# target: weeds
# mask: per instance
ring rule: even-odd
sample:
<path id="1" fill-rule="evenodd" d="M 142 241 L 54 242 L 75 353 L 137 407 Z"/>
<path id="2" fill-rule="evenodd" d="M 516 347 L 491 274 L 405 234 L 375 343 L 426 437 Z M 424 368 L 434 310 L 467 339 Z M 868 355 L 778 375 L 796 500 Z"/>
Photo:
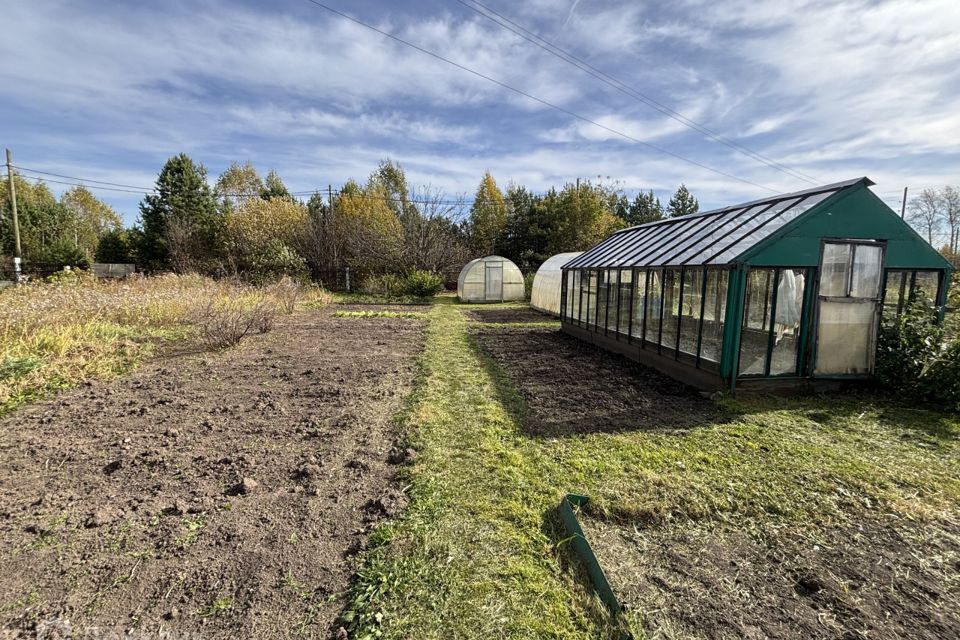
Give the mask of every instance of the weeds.
<path id="1" fill-rule="evenodd" d="M 233 597 L 224 597 L 222 598 L 218 598 L 205 608 L 197 611 L 196 615 L 201 618 L 206 618 L 215 617 L 229 612 L 233 607 Z"/>
<path id="2" fill-rule="evenodd" d="M 53 282 L 10 287 L 0 291 L 0 414 L 62 388 L 93 378 L 107 378 L 126 372 L 153 353 L 158 343 L 185 339 L 200 333 L 213 346 L 236 344 L 230 335 L 238 317 L 256 316 L 251 323 L 252 332 L 268 330 L 277 311 L 291 312 L 301 305 L 317 305 L 327 303 L 331 297 L 318 288 L 305 286 L 289 279 L 259 289 L 224 280 L 216 281 L 199 275 L 168 275 L 152 277 L 135 276 L 121 280 L 93 280 L 82 278 L 58 278 Z M 200 328 L 190 323 L 200 317 L 206 321 Z M 223 307 L 224 317 L 211 317 Z M 267 313 L 268 307 L 274 307 L 274 313 Z"/>

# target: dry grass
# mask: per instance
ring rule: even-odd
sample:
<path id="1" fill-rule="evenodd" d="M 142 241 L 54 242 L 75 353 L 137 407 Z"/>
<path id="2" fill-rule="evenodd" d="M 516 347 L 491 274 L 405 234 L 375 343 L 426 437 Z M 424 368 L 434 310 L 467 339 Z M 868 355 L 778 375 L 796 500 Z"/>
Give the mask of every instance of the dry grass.
<path id="1" fill-rule="evenodd" d="M 119 280 L 101 281 L 64 280 L 55 284 L 29 284 L 0 291 L 0 414 L 59 388 L 70 386 L 88 378 L 106 378 L 128 370 L 153 352 L 158 342 L 185 339 L 197 334 L 207 345 L 228 346 L 211 334 L 226 333 L 228 327 L 252 316 L 250 331 L 267 331 L 276 313 L 292 313 L 302 301 L 320 305 L 330 300 L 324 291 L 286 280 L 260 289 L 228 281 L 216 281 L 199 275 L 168 275 Z"/>

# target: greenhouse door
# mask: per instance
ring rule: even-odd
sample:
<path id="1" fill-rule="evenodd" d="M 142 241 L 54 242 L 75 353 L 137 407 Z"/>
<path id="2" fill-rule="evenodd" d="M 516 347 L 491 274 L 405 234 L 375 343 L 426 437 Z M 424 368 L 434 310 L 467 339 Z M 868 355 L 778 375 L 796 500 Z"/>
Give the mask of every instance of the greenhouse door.
<path id="1" fill-rule="evenodd" d="M 503 297 L 503 268 L 502 264 L 495 264 L 487 263 L 485 266 L 485 301 L 502 301 Z"/>
<path id="2" fill-rule="evenodd" d="M 821 257 L 817 315 L 815 376 L 869 375 L 873 370 L 880 305 L 880 293 L 885 245 L 877 242 L 835 241 L 823 242 Z"/>

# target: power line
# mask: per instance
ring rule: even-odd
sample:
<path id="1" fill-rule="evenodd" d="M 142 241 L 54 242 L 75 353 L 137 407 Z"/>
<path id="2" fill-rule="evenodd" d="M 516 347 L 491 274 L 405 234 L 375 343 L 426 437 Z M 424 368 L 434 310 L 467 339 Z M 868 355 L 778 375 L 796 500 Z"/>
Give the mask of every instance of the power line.
<path id="1" fill-rule="evenodd" d="M 596 121 L 482 73 L 399 37 L 331 7 L 316 0 L 305 0 L 308 2 L 341 17 L 427 55 L 508 90 L 579 120 L 595 126 L 625 139 L 644 146 L 687 163 L 731 179 L 774 193 L 780 193 L 777 190 L 723 171 L 673 152 L 654 144 L 637 138 Z"/>
<path id="2" fill-rule="evenodd" d="M 615 77 L 608 74 L 571 53 L 551 43 L 540 36 L 476 0 L 470 0 L 470 4 L 463 0 L 455 0 L 460 4 L 549 53 L 623 93 L 715 141 L 759 162 L 794 178 L 815 185 L 824 184 L 820 180 L 791 168 L 735 142 L 659 102 Z"/>
<path id="3" fill-rule="evenodd" d="M 148 188 L 109 182 L 92 180 L 85 178 L 29 169 L 23 167 L 15 166 L 22 173 L 16 173 L 18 177 L 34 181 L 106 191 L 125 193 L 142 194 L 156 192 L 155 186 Z M 482 200 L 466 198 L 439 198 L 435 199 L 425 198 L 403 198 L 391 196 L 360 193 L 338 190 L 333 192 L 334 197 L 345 197 L 392 202 L 399 204 L 425 204 L 443 206 L 453 206 L 480 203 L 484 204 L 499 202 L 492 200 Z M 326 189 L 290 192 L 291 196 L 310 196 L 323 193 Z M 214 194 L 220 197 L 247 197 L 251 194 Z M 24 175 L 23 171 L 42 174 L 44 176 Z M 45 176 L 56 176 L 68 180 L 56 180 Z M 85 184 L 89 182 L 98 184 Z"/>

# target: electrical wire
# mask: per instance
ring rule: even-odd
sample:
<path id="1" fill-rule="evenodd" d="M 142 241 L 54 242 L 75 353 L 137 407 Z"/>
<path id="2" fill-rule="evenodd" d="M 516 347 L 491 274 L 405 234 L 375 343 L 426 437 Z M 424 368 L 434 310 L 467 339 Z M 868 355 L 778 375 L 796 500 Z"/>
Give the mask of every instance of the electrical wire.
<path id="1" fill-rule="evenodd" d="M 308 2 L 329 12 L 376 32 L 397 42 L 503 88 L 579 120 L 587 123 L 630 141 L 644 146 L 684 162 L 730 179 L 774 193 L 780 193 L 778 190 L 720 170 L 695 160 L 691 159 L 598 122 L 587 117 L 489 76 L 406 40 L 390 32 L 380 29 L 361 20 L 331 7 L 316 0 L 305 0 Z"/>
<path id="2" fill-rule="evenodd" d="M 156 187 L 146 188 L 101 181 L 55 173 L 30 169 L 14 165 L 13 167 L 21 172 L 16 175 L 22 178 L 39 182 L 47 182 L 55 184 L 107 191 L 138 194 L 155 193 Z M 398 197 L 351 192 L 345 193 L 341 190 L 332 190 L 332 194 L 335 198 L 344 197 L 392 202 L 399 204 L 417 204 L 443 206 L 453 206 L 477 204 L 499 203 L 502 201 L 473 199 L 467 198 L 450 199 L 402 198 Z M 302 197 L 315 195 L 328 196 L 327 188 L 314 190 L 290 192 L 289 195 Z M 216 193 L 217 197 L 246 197 L 251 194 L 226 194 Z M 64 178 L 71 181 L 52 179 L 44 176 L 55 176 L 59 178 Z M 44 175 L 25 175 L 23 171 Z"/>
<path id="3" fill-rule="evenodd" d="M 608 74 L 571 53 L 551 43 L 535 33 L 476 0 L 469 0 L 471 4 L 463 0 L 455 0 L 460 4 L 558 58 L 576 67 L 595 78 L 691 129 L 700 133 L 712 140 L 728 147 L 767 166 L 799 180 L 815 185 L 820 185 L 824 183 L 816 178 L 790 168 L 774 160 L 743 146 L 691 119 L 679 112 L 659 102 L 615 77 Z"/>

